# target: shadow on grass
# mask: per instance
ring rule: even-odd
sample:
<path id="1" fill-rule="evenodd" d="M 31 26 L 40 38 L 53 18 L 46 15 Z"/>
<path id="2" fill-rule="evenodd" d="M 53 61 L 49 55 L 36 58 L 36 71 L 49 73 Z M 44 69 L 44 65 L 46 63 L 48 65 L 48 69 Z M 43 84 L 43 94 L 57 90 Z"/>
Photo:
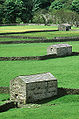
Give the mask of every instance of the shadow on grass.
<path id="1" fill-rule="evenodd" d="M 57 95 L 50 98 L 44 99 L 35 103 L 40 104 L 44 104 L 53 100 L 55 100 L 66 95 L 79 95 L 79 89 L 74 89 L 62 88 L 58 88 L 58 92 Z"/>

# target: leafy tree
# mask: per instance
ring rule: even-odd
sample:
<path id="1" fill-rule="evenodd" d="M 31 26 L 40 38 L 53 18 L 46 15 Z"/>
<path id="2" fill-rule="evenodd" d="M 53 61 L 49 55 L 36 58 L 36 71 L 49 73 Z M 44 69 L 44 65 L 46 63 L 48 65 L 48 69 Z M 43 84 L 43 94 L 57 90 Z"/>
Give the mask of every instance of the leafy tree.
<path id="1" fill-rule="evenodd" d="M 55 10 L 63 8 L 67 9 L 71 9 L 72 3 L 73 0 L 55 0 L 55 1 L 51 3 L 50 9 L 57 9 Z"/>
<path id="2" fill-rule="evenodd" d="M 42 23 L 46 25 L 50 24 L 51 22 L 52 24 L 52 18 L 49 11 L 45 9 L 41 9 L 38 11 L 36 11 L 33 17 L 32 22 L 35 23 Z"/>
<path id="3" fill-rule="evenodd" d="M 51 2 L 55 1 L 53 0 L 40 0 L 40 8 L 45 9 L 47 9 L 51 4 Z"/>
<path id="4" fill-rule="evenodd" d="M 75 12 L 79 13 L 79 0 L 73 0 L 72 3 L 72 10 L 77 11 Z"/>
<path id="5" fill-rule="evenodd" d="M 22 11 L 21 18 L 24 23 L 31 21 L 34 13 L 39 7 L 40 1 L 38 0 L 23 0 L 23 7 Z"/>
<path id="6" fill-rule="evenodd" d="M 3 16 L 3 7 L 0 3 L 0 24 L 2 24 Z"/>
<path id="7" fill-rule="evenodd" d="M 4 1 L 2 0 L 0 0 L 0 24 L 4 23 L 3 22 L 4 12 L 3 13 L 4 8 L 3 3 L 4 5 Z"/>
<path id="8" fill-rule="evenodd" d="M 49 7 L 50 11 L 52 9 L 57 9 L 55 10 L 60 9 L 64 7 L 64 4 L 61 2 L 63 1 L 57 0 L 53 2 L 52 1 L 50 8 Z"/>
<path id="9" fill-rule="evenodd" d="M 70 23 L 69 24 L 78 26 L 79 16 L 75 11 L 73 11 L 65 9 L 62 9 L 58 10 L 52 10 L 51 12 L 52 18 L 52 22 L 56 24 L 66 23 Z"/>
<path id="10" fill-rule="evenodd" d="M 15 1 L 11 0 L 6 0 L 5 3 L 5 10 L 4 8 L 5 16 L 5 22 L 8 23 L 16 23 L 16 18 L 19 17 L 20 17 L 22 8 L 22 1 L 20 0 L 13 0 Z"/>

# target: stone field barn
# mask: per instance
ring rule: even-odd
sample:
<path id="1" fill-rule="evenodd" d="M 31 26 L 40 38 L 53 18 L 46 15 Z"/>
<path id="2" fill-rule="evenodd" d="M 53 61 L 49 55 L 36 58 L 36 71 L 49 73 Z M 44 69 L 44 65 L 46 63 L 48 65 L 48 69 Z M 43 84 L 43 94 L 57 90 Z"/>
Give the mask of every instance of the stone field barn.
<path id="1" fill-rule="evenodd" d="M 53 96 L 57 95 L 57 80 L 52 74 L 48 72 L 48 73 L 39 74 L 33 75 L 19 76 L 12 80 L 11 79 L 10 86 L 10 100 L 13 101 L 21 103 L 19 104 L 24 104 L 38 101 L 44 99 L 49 98 Z"/>
<path id="2" fill-rule="evenodd" d="M 73 54 L 72 53 L 72 46 L 68 44 L 55 44 L 57 45 L 52 45 L 47 48 L 47 53 L 48 55 L 52 54 L 56 54 L 58 56 L 65 56 Z"/>
<path id="3" fill-rule="evenodd" d="M 58 26 L 58 30 L 61 31 L 69 31 L 71 29 L 71 25 L 69 24 L 61 24 Z"/>

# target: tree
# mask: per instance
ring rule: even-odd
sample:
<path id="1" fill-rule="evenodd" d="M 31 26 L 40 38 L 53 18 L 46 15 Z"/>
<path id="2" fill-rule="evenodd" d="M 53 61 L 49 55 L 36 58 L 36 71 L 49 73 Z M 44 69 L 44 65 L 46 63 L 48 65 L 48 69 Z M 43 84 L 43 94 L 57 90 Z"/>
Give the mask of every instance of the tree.
<path id="1" fill-rule="evenodd" d="M 31 21 L 35 11 L 39 8 L 40 2 L 39 0 L 23 0 L 23 7 L 22 11 L 21 18 L 24 23 L 28 23 L 27 22 Z"/>
<path id="2" fill-rule="evenodd" d="M 16 18 L 19 17 L 20 17 L 22 10 L 21 12 L 22 8 L 22 1 L 20 0 L 13 0 L 15 1 L 11 0 L 6 0 L 5 3 L 5 7 L 4 11 L 5 15 L 5 22 L 8 23 L 16 23 Z"/>
<path id="3" fill-rule="evenodd" d="M 52 9 L 57 9 L 55 10 L 63 8 L 64 6 L 63 2 L 59 0 L 52 2 L 49 9 L 51 10 Z"/>
<path id="4" fill-rule="evenodd" d="M 4 23 L 3 22 L 4 12 L 3 13 L 4 8 L 4 4 L 3 6 L 4 2 L 3 0 L 0 0 L 0 24 Z"/>
<path id="5" fill-rule="evenodd" d="M 0 3 L 0 24 L 4 23 L 2 22 L 3 18 L 3 7 Z"/>
<path id="6" fill-rule="evenodd" d="M 38 6 L 42 9 L 47 9 L 51 4 L 51 2 L 55 1 L 53 0 L 40 0 L 40 6 Z"/>
<path id="7" fill-rule="evenodd" d="M 47 25 L 51 23 L 52 22 L 52 18 L 49 11 L 45 9 L 41 9 L 38 11 L 36 11 L 33 17 L 32 22 L 35 23 L 41 23 Z"/>
<path id="8" fill-rule="evenodd" d="M 78 25 L 79 17 L 78 13 L 77 13 L 74 11 L 69 10 L 65 9 L 61 9 L 59 10 L 52 10 L 51 12 L 52 18 L 52 22 L 56 24 L 66 23 L 70 23 L 69 24 L 78 26 L 79 24 Z"/>
<path id="9" fill-rule="evenodd" d="M 75 12 L 79 13 L 79 0 L 73 0 L 72 3 L 72 10 L 77 11 Z"/>

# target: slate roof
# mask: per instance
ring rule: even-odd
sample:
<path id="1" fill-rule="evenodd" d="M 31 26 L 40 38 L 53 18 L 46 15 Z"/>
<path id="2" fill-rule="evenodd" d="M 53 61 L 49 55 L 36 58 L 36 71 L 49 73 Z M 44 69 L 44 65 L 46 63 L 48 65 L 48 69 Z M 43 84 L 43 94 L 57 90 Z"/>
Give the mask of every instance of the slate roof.
<path id="1" fill-rule="evenodd" d="M 49 48 L 52 47 L 56 48 L 65 47 L 73 47 L 71 45 L 67 44 L 57 44 L 49 46 Z"/>
<path id="2" fill-rule="evenodd" d="M 57 80 L 50 72 L 45 73 L 32 75 L 20 76 L 16 78 L 18 78 L 22 79 L 25 83 L 38 82 L 44 81 Z"/>
<path id="3" fill-rule="evenodd" d="M 58 47 L 56 48 L 63 47 L 70 47 L 72 45 L 66 44 L 55 44 L 57 45 L 51 45 L 54 47 Z"/>

